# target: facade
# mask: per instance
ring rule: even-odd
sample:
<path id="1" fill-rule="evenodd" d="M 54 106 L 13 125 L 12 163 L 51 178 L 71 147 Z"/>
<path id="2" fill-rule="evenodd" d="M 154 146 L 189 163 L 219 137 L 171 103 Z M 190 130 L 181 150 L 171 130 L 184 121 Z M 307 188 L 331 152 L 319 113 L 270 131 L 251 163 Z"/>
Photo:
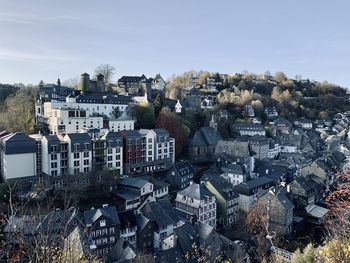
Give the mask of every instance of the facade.
<path id="1" fill-rule="evenodd" d="M 175 106 L 175 112 L 177 113 L 181 113 L 182 112 L 182 108 L 183 108 L 178 99 L 177 102 Z"/>
<path id="2" fill-rule="evenodd" d="M 141 75 L 143 76 L 124 76 L 118 80 L 118 86 L 123 89 L 124 89 L 127 94 L 131 96 L 142 96 L 147 95 L 148 98 L 151 98 L 152 81 L 148 79 L 147 79 L 145 75 Z"/>
<path id="3" fill-rule="evenodd" d="M 134 212 L 129 210 L 130 211 L 118 212 L 120 222 L 120 226 L 119 233 L 120 238 L 132 245 L 136 245 L 137 241 L 137 231 L 138 227 L 136 219 L 136 216 Z"/>
<path id="4" fill-rule="evenodd" d="M 189 186 L 193 179 L 194 173 L 194 169 L 192 165 L 187 161 L 180 161 L 173 164 L 173 166 L 169 171 L 167 175 L 167 182 L 169 182 L 171 187 L 176 190 L 180 190 L 184 189 Z"/>
<path id="5" fill-rule="evenodd" d="M 244 117 L 248 117 L 252 118 L 255 117 L 255 112 L 251 104 L 248 104 L 244 105 L 242 112 L 242 116 Z"/>
<path id="6" fill-rule="evenodd" d="M 196 220 L 203 223 L 215 228 L 216 226 L 216 200 L 215 196 L 210 192 L 202 185 L 194 183 L 186 188 L 178 192 L 175 201 L 175 205 L 177 210 L 184 215 L 187 220 L 190 221 Z"/>
<path id="7" fill-rule="evenodd" d="M 240 141 L 248 141 L 251 149 L 254 153 L 254 157 L 258 159 L 264 159 L 269 157 L 269 140 L 267 137 L 259 135 L 256 135 L 252 136 L 243 136 L 238 138 L 237 140 Z"/>
<path id="8" fill-rule="evenodd" d="M 92 146 L 91 137 L 86 133 L 74 133 L 70 134 L 66 134 L 63 138 L 63 141 L 67 142 L 68 146 L 68 174 L 75 175 L 81 173 L 88 173 L 92 171 Z"/>
<path id="9" fill-rule="evenodd" d="M 218 223 L 222 224 L 226 226 L 229 226 L 237 222 L 239 217 L 239 196 L 237 192 L 235 192 L 233 186 L 224 179 L 219 176 L 214 175 L 207 177 L 201 182 L 211 193 L 215 195 L 217 204 L 217 217 Z"/>
<path id="10" fill-rule="evenodd" d="M 270 190 L 265 194 L 259 198 L 258 202 L 268 209 L 269 213 L 269 231 L 277 233 L 281 235 L 288 235 L 292 233 L 293 229 L 293 212 L 294 206 L 291 202 L 286 195 L 286 191 L 281 187 L 277 187 L 274 189 Z"/>
<path id="11" fill-rule="evenodd" d="M 98 256 L 104 256 L 108 255 L 119 238 L 120 224 L 119 216 L 115 207 L 113 206 L 103 205 L 102 208 L 86 210 L 83 216 L 84 220 L 85 230 L 88 234 L 88 240 L 90 251 L 91 252 Z"/>
<path id="12" fill-rule="evenodd" d="M 108 128 L 110 131 L 117 132 L 123 130 L 134 130 L 134 126 L 135 122 L 133 119 L 129 118 L 120 118 L 116 119 L 109 119 L 108 122 Z"/>
<path id="13" fill-rule="evenodd" d="M 45 132 L 47 131 L 53 134 L 77 132 L 79 129 L 86 128 L 103 128 L 103 119 L 114 119 L 114 111 L 117 110 L 124 114 L 128 106 L 132 101 L 131 97 L 106 93 L 82 93 L 77 95 L 73 94 L 68 95 L 65 101 L 59 100 L 45 101 L 47 100 L 38 100 L 36 104 L 36 116 L 39 128 Z"/>
<path id="14" fill-rule="evenodd" d="M 259 124 L 236 124 L 235 123 L 234 128 L 241 136 L 246 136 L 244 135 L 251 136 L 257 135 L 266 136 L 266 132 L 263 126 Z"/>
<path id="15" fill-rule="evenodd" d="M 164 129 L 152 129 L 154 130 L 126 131 L 120 131 L 119 134 L 123 137 L 124 153 L 124 172 L 127 174 L 142 174 L 154 171 L 168 170 L 175 161 L 175 139 L 170 137 L 168 132 Z"/>

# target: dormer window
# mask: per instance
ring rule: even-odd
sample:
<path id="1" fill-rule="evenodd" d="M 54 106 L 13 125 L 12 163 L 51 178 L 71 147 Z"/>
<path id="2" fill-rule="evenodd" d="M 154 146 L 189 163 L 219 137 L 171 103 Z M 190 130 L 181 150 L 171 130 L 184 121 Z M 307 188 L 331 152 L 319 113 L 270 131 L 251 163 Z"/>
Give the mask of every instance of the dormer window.
<path id="1" fill-rule="evenodd" d="M 100 220 L 100 227 L 105 227 L 106 225 L 106 220 Z"/>

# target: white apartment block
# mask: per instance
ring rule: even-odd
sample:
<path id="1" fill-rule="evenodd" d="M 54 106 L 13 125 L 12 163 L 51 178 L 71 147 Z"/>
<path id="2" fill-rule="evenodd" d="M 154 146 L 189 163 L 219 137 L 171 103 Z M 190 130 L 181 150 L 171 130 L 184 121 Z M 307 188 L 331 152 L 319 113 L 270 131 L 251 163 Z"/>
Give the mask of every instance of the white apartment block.
<path id="1" fill-rule="evenodd" d="M 109 129 L 110 131 L 117 132 L 123 130 L 134 130 L 134 125 L 135 121 L 131 119 L 121 119 L 117 118 L 119 119 L 110 119 L 108 122 Z"/>
<path id="2" fill-rule="evenodd" d="M 92 146 L 91 137 L 86 133 L 76 133 L 74 134 L 66 134 L 62 139 L 68 143 L 68 173 L 71 174 L 87 173 L 92 171 Z"/>

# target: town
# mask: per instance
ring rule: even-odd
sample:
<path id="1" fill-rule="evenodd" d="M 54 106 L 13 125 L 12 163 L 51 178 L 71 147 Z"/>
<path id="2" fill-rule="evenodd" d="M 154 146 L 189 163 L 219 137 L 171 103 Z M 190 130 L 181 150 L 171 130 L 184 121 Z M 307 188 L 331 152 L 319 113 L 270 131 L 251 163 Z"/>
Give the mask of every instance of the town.
<path id="1" fill-rule="evenodd" d="M 303 256 L 301 251 L 330 249 L 324 243 L 329 232 L 340 233 L 348 232 L 349 224 L 341 220 L 349 217 L 348 184 L 350 149 L 349 133 L 350 123 L 350 98 L 345 89 L 330 83 L 300 78 L 289 79 L 280 71 L 273 75 L 269 72 L 259 75 L 246 72 L 231 74 L 190 71 L 165 81 L 159 73 L 155 77 L 138 76 L 123 76 L 115 83 L 104 76 L 112 67 L 102 64 L 104 70 L 91 76 L 84 72 L 74 83 L 65 83 L 59 79 L 53 83 L 41 82 L 30 89 L 33 94 L 32 116 L 25 118 L 33 120 L 33 128 L 17 131 L 19 121 L 15 115 L 1 116 L 0 127 L 6 128 L 0 132 L 1 217 L 0 262 L 76 262 L 71 259 L 83 259 L 90 262 L 260 262 L 265 258 L 276 258 L 267 262 L 295 262 L 292 257 Z M 6 100 L 14 99 L 25 87 L 4 87 L 13 90 Z"/>

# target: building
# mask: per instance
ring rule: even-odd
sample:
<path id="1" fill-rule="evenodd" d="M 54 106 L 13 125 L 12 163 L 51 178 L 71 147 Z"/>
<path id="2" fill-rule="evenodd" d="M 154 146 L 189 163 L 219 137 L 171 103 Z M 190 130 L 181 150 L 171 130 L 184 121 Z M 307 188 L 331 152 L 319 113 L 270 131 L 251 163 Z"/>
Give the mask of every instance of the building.
<path id="1" fill-rule="evenodd" d="M 37 156 L 36 154 L 37 150 L 36 143 L 35 139 L 31 138 L 27 135 L 19 132 L 6 135 L 1 138 L 0 145 L 0 167 L 1 177 L 5 180 L 30 180 L 34 180 L 37 174 Z"/>
<path id="2" fill-rule="evenodd" d="M 137 178 L 125 178 L 118 183 L 118 189 L 125 191 L 137 192 L 138 196 L 140 196 L 140 198 L 141 202 L 142 202 L 147 199 L 148 196 L 152 196 L 153 194 L 154 189 L 154 185 L 146 180 L 145 179 Z"/>
<path id="3" fill-rule="evenodd" d="M 257 135 L 266 136 L 266 132 L 263 126 L 259 124 L 249 124 L 241 123 L 237 123 L 232 127 L 242 136 L 246 136 L 244 135 L 251 136 Z"/>
<path id="4" fill-rule="evenodd" d="M 175 201 L 175 205 L 177 210 L 189 221 L 195 220 L 203 223 L 215 228 L 216 226 L 216 200 L 215 196 L 204 187 L 205 186 L 194 183 L 186 188 L 178 192 Z"/>
<path id="5" fill-rule="evenodd" d="M 162 78 L 160 74 L 157 74 L 153 80 L 152 78 L 152 85 L 151 83 L 152 90 L 163 91 L 164 91 L 166 84 L 166 83 L 163 78 Z"/>
<path id="6" fill-rule="evenodd" d="M 170 169 L 175 160 L 175 139 L 170 137 L 168 132 L 164 129 L 143 130 L 137 131 L 120 131 L 119 134 L 123 137 L 124 153 L 124 172 L 127 174 L 142 174 L 157 171 L 166 170 Z"/>
<path id="7" fill-rule="evenodd" d="M 100 74 L 97 75 L 96 80 L 92 80 L 90 79 L 90 75 L 86 73 L 82 73 L 84 74 L 81 74 L 80 79 L 79 90 L 86 92 L 105 92 L 105 86 L 104 75 Z"/>
<path id="8" fill-rule="evenodd" d="M 148 98 L 151 98 L 152 80 L 147 79 L 145 75 L 141 75 L 143 76 L 122 76 L 118 81 L 118 86 L 123 89 L 124 89 L 127 94 L 131 96 L 142 96 L 147 95 Z"/>
<path id="9" fill-rule="evenodd" d="M 269 224 L 269 228 L 268 230 L 270 234 L 274 232 L 280 235 L 290 235 L 293 230 L 293 212 L 294 206 L 287 196 L 286 190 L 282 187 L 277 187 L 270 190 L 259 198 L 258 203 L 264 207 L 267 207 L 268 211 Z"/>
<path id="10" fill-rule="evenodd" d="M 249 212 L 251 208 L 256 201 L 258 196 L 258 191 L 261 190 L 268 190 L 274 185 L 273 180 L 267 177 L 263 176 L 242 183 L 236 186 L 235 187 L 235 191 L 237 191 L 239 195 L 239 208 L 245 212 Z"/>
<path id="11" fill-rule="evenodd" d="M 115 207 L 113 206 L 103 205 L 103 207 L 98 209 L 93 208 L 89 210 L 84 211 L 83 218 L 84 220 L 85 230 L 88 234 L 88 241 L 90 252 L 91 252 L 98 256 L 104 256 L 108 255 L 119 238 L 120 224 L 119 216 Z"/>
<path id="12" fill-rule="evenodd" d="M 203 179 L 201 179 L 201 183 L 213 194 L 215 195 L 217 204 L 217 217 L 218 223 L 222 224 L 226 226 L 229 226 L 237 222 L 239 217 L 239 197 L 238 193 L 234 190 L 233 186 L 223 178 L 214 174 L 208 175 Z"/>
<path id="13" fill-rule="evenodd" d="M 193 179 L 194 173 L 194 169 L 190 162 L 186 161 L 179 161 L 174 164 L 167 174 L 167 182 L 169 182 L 171 187 L 175 190 L 181 190 L 189 186 L 191 183 Z"/>
<path id="14" fill-rule="evenodd" d="M 150 240 L 153 244 L 153 248 L 155 251 L 161 249 L 161 245 L 163 241 L 174 233 L 174 227 L 176 224 L 176 216 L 173 207 L 168 199 L 164 199 L 157 202 L 149 202 L 141 209 L 141 213 L 140 217 L 142 217 L 144 222 L 145 221 L 152 226 L 149 232 L 152 235 L 144 235 L 143 231 L 140 231 L 139 238 L 139 243 L 141 248 L 145 246 L 145 248 Z"/>
<path id="15" fill-rule="evenodd" d="M 60 133 L 65 133 L 76 132 L 80 129 L 85 128 L 103 128 L 103 120 L 114 119 L 115 117 L 115 111 L 119 111 L 122 115 L 126 112 L 128 105 L 132 102 L 132 98 L 128 96 L 118 95 L 107 93 L 81 93 L 76 95 L 74 94 L 67 96 L 65 101 L 58 101 L 54 100 L 50 101 L 42 101 L 38 100 L 36 104 L 36 117 L 38 125 L 43 132 L 47 132 L 55 134 Z"/>
<path id="16" fill-rule="evenodd" d="M 177 100 L 177 102 L 175 106 L 175 112 L 177 113 L 181 113 L 182 111 L 183 106 L 180 104 L 179 100 Z"/>
<path id="17" fill-rule="evenodd" d="M 278 117 L 278 113 L 275 106 L 269 106 L 265 108 L 265 112 L 266 116 L 270 119 L 276 118 Z"/>
<path id="18" fill-rule="evenodd" d="M 128 211 L 118 212 L 118 216 L 120 221 L 119 235 L 121 239 L 122 239 L 130 244 L 135 246 L 137 243 L 137 231 L 138 227 L 135 212 L 130 210 Z"/>
<path id="19" fill-rule="evenodd" d="M 68 173 L 71 175 L 76 175 L 80 173 L 88 173 L 92 171 L 92 146 L 91 137 L 86 133 L 70 133 L 72 134 L 67 134 L 63 137 L 63 141 L 67 142 L 68 146 Z"/>
<path id="20" fill-rule="evenodd" d="M 258 159 L 264 159 L 269 157 L 269 140 L 267 137 L 259 135 L 255 135 L 253 136 L 242 136 L 237 139 L 237 141 L 246 141 L 249 143 L 250 147 L 254 154 L 254 157 Z"/>
<path id="21" fill-rule="evenodd" d="M 251 104 L 248 104 L 244 105 L 244 106 L 242 110 L 242 115 L 243 117 L 247 117 L 251 118 L 255 117 L 255 112 Z"/>
<path id="22" fill-rule="evenodd" d="M 216 146 L 221 137 L 213 128 L 209 127 L 201 127 L 195 133 L 192 139 L 190 140 L 188 148 L 188 153 L 190 158 L 194 160 L 201 160 L 203 161 L 212 159 L 214 155 Z"/>
<path id="23" fill-rule="evenodd" d="M 255 159 L 250 149 L 248 142 L 233 141 L 227 140 L 229 141 L 220 140 L 217 145 L 215 151 L 215 155 L 223 158 L 228 163 L 234 164 L 238 164 L 245 169 L 244 175 L 247 177 L 252 177 L 253 172 L 255 167 Z"/>

